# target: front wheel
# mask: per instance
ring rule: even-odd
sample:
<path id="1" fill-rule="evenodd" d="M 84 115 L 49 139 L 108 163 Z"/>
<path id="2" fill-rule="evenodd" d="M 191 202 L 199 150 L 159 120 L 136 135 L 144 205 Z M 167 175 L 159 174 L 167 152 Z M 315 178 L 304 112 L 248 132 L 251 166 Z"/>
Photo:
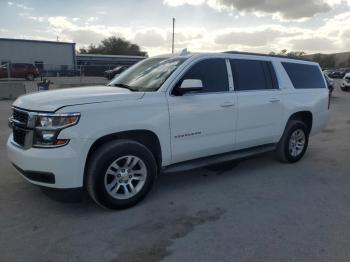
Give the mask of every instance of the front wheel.
<path id="1" fill-rule="evenodd" d="M 307 127 L 304 122 L 297 120 L 290 120 L 288 123 L 283 135 L 277 146 L 276 150 L 276 154 L 278 159 L 283 162 L 287 162 L 292 163 L 299 161 L 304 155 L 308 146 L 309 136 L 309 131 Z"/>
<path id="2" fill-rule="evenodd" d="M 157 163 L 152 153 L 143 145 L 137 142 L 128 140 L 120 140 L 118 141 L 113 141 L 100 147 L 93 155 L 90 159 L 90 163 L 88 163 L 86 182 L 87 191 L 94 201 L 103 206 L 114 209 L 121 209 L 130 207 L 141 201 L 147 194 L 153 186 L 157 173 Z"/>

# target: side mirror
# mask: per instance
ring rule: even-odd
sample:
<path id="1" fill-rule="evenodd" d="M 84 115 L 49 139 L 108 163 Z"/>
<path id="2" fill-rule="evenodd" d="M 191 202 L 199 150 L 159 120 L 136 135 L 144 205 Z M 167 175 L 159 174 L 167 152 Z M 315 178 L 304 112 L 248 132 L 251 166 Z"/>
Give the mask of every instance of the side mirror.
<path id="1" fill-rule="evenodd" d="M 188 92 L 198 92 L 202 90 L 203 90 L 203 84 L 201 80 L 199 79 L 186 79 L 182 81 L 181 85 L 177 88 L 177 92 L 181 95 Z"/>

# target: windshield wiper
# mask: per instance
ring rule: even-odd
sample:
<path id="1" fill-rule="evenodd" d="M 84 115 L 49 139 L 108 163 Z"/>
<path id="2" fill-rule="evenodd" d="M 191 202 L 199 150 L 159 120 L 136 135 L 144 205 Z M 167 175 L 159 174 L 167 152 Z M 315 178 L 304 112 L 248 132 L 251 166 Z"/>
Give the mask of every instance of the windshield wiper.
<path id="1" fill-rule="evenodd" d="M 134 92 L 137 91 L 138 91 L 138 89 L 125 84 L 120 83 L 118 84 L 114 84 L 111 86 L 117 87 L 124 88 Z"/>

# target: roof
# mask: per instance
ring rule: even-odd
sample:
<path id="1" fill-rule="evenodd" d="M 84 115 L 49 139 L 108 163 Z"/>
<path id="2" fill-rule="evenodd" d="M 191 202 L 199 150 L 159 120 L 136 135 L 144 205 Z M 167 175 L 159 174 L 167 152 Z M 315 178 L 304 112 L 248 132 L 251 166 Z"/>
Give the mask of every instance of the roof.
<path id="1" fill-rule="evenodd" d="M 22 39 L 6 38 L 0 38 L 0 41 L 7 41 L 20 42 L 24 42 L 41 43 L 58 44 L 64 44 L 75 45 L 75 43 L 69 42 L 52 41 L 44 40 L 38 40 L 26 39 Z"/>
<path id="2" fill-rule="evenodd" d="M 81 58 L 88 57 L 93 57 L 97 58 L 101 57 L 102 58 L 136 58 L 143 59 L 147 57 L 141 56 L 136 56 L 120 55 L 114 55 L 98 54 L 78 54 L 75 56 L 79 57 L 83 57 Z"/>
<path id="3" fill-rule="evenodd" d="M 299 60 L 311 62 L 313 61 L 307 58 L 299 57 L 288 56 L 278 55 L 263 54 L 259 53 L 246 52 L 234 51 L 227 51 L 222 53 L 230 54 L 234 54 L 251 55 L 259 56 L 270 57 L 274 57 L 288 59 Z"/>

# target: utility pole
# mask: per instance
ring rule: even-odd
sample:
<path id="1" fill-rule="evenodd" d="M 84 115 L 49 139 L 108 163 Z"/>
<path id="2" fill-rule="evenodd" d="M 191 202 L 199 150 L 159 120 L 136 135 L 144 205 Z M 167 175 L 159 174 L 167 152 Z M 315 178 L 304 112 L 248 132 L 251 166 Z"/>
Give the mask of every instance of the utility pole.
<path id="1" fill-rule="evenodd" d="M 174 40 L 175 34 L 174 36 L 175 30 L 175 18 L 172 19 L 173 24 L 172 39 L 172 53 L 174 53 Z"/>

